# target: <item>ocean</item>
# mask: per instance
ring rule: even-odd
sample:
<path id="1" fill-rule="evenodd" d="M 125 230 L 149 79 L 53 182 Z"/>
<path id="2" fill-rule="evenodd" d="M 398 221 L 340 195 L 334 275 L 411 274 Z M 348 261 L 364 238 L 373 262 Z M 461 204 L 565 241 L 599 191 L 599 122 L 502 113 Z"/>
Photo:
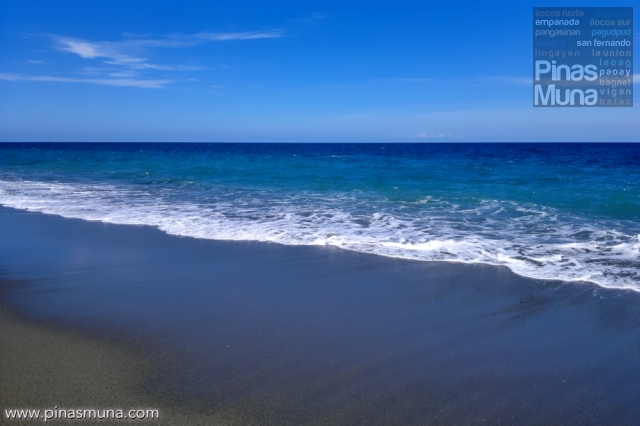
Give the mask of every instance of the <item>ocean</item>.
<path id="1" fill-rule="evenodd" d="M 0 143 L 0 205 L 72 218 L 120 224 L 151 225 L 169 234 L 205 239 L 261 241 L 290 245 L 333 246 L 348 250 L 414 260 L 477 263 L 506 266 L 519 275 L 533 278 L 591 282 L 603 287 L 640 291 L 640 144 L 458 144 L 270 144 L 112 143 Z"/>

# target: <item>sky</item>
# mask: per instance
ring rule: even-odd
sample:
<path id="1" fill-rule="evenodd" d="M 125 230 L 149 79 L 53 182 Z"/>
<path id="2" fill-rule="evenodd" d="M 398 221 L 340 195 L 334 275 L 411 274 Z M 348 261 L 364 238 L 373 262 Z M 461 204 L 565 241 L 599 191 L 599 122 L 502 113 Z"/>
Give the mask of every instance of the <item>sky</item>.
<path id="1" fill-rule="evenodd" d="M 408 2 L 348 1 L 260 1 L 68 0 L 0 0 L 0 141 L 136 141 L 251 142 L 358 142 L 609 141 L 640 142 L 640 105 L 630 108 L 534 108 L 532 104 L 532 7 L 537 6 L 634 6 L 635 2 L 553 1 L 416 1 Z M 638 45 L 640 24 L 634 25 L 635 91 L 639 89 Z M 633 9 L 636 22 L 640 9 Z"/>

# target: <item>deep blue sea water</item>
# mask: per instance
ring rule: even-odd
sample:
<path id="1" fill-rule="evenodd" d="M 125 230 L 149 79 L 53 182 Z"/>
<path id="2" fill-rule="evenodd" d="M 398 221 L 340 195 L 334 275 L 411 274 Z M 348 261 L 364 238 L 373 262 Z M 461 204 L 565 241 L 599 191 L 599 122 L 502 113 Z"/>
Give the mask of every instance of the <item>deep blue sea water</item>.
<path id="1" fill-rule="evenodd" d="M 640 290 L 640 144 L 161 144 L 54 144 L 0 144 L 0 204 L 8 207 L 110 223 L 151 225 L 171 234 L 209 239 L 268 241 L 292 245 L 329 245 L 356 251 L 410 259 L 485 263 L 506 266 L 520 275 L 537 278 L 593 282 L 606 287 Z"/>

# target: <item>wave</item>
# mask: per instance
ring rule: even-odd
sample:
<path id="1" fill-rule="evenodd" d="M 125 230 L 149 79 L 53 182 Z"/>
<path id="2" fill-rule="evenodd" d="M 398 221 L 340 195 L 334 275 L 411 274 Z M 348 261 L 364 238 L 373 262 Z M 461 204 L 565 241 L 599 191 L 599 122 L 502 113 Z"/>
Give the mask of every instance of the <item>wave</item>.
<path id="1" fill-rule="evenodd" d="M 163 187 L 143 188 L 134 185 L 105 183 L 68 183 L 19 180 L 0 180 L 0 204 L 8 207 L 100 222 L 154 226 L 169 234 L 205 239 L 262 241 L 291 245 L 309 245 L 332 246 L 360 252 L 421 261 L 443 261 L 502 265 L 523 276 L 539 279 L 591 282 L 603 287 L 640 291 L 640 232 L 634 223 L 589 218 L 573 215 L 543 206 L 495 200 L 453 201 L 427 197 L 412 201 L 389 200 L 356 191 L 339 193 L 290 193 L 283 190 L 250 190 L 238 188 L 179 188 Z"/>

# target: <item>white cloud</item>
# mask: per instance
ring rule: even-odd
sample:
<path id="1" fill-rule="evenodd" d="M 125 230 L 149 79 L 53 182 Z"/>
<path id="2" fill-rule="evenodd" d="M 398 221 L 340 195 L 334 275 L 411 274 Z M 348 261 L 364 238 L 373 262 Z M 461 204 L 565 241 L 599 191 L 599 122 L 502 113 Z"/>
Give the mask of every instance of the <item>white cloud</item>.
<path id="1" fill-rule="evenodd" d="M 533 81 L 531 77 L 513 76 L 492 76 L 488 77 L 479 77 L 478 81 L 486 83 L 495 83 L 513 85 L 531 85 Z"/>
<path id="2" fill-rule="evenodd" d="M 150 88 L 161 88 L 172 82 L 170 80 L 160 80 L 124 78 L 98 79 L 91 79 L 73 78 L 49 76 L 27 76 L 16 74 L 0 74 L 0 80 L 21 81 L 63 82 L 70 83 L 84 83 L 101 85 L 125 87 Z"/>
<path id="3" fill-rule="evenodd" d="M 422 132 L 418 134 L 411 137 L 413 138 L 430 139 L 437 139 L 452 138 L 455 136 L 451 133 L 445 134 L 446 133 L 429 134 L 426 132 Z"/>
<path id="4" fill-rule="evenodd" d="M 636 83 L 640 83 L 640 74 L 634 74 L 633 77 L 633 82 Z"/>
<path id="5" fill-rule="evenodd" d="M 58 40 L 60 50 L 72 53 L 76 53 L 83 58 L 90 58 L 110 56 L 107 54 L 102 52 L 100 48 L 97 45 L 82 41 L 78 41 L 71 39 L 66 38 L 62 38 Z"/>
<path id="6" fill-rule="evenodd" d="M 118 72 L 109 72 L 108 75 L 113 78 L 127 78 L 127 79 L 136 77 L 137 73 L 132 71 L 120 71 Z"/>
<path id="7" fill-rule="evenodd" d="M 434 81 L 433 79 L 429 78 L 396 78 L 392 80 L 398 81 L 413 82 L 429 82 Z"/>
<path id="8" fill-rule="evenodd" d="M 28 60 L 25 62 L 32 64 L 42 64 L 45 62 L 41 60 Z"/>
<path id="9" fill-rule="evenodd" d="M 56 37 L 57 49 L 70 53 L 76 54 L 82 58 L 86 59 L 105 58 L 109 59 L 111 64 L 130 64 L 143 63 L 146 59 L 134 56 L 126 52 L 127 46 L 120 43 L 106 42 L 91 42 L 79 39 L 66 37 Z"/>
<path id="10" fill-rule="evenodd" d="M 202 32 L 191 34 L 176 34 L 168 35 L 157 38 L 128 38 L 124 40 L 115 42 L 108 42 L 104 41 L 92 42 L 76 38 L 59 36 L 53 36 L 59 50 L 75 54 L 85 59 L 106 58 L 110 59 L 112 63 L 133 65 L 147 62 L 142 54 L 144 50 L 152 47 L 175 48 L 189 47 L 208 42 L 223 41 L 267 39 L 284 37 L 282 31 L 274 30 L 270 31 L 230 32 Z"/>
<path id="11" fill-rule="evenodd" d="M 0 80 L 11 81 L 15 81 L 20 79 L 20 75 L 16 74 L 0 73 Z"/>
<path id="12" fill-rule="evenodd" d="M 283 33 L 280 31 L 269 31 L 265 32 L 229 32 L 225 33 L 205 32 L 198 33 L 191 36 L 185 36 L 186 40 L 191 37 L 209 41 L 219 41 L 242 40 L 250 40 L 270 38 L 278 38 L 283 37 Z"/>
<path id="13" fill-rule="evenodd" d="M 315 13 L 314 13 L 309 16 L 302 18 L 298 18 L 289 20 L 288 22 L 302 22 L 323 19 L 327 18 L 327 15 L 317 12 Z"/>
<path id="14" fill-rule="evenodd" d="M 181 65 L 153 64 L 146 58 L 149 48 L 184 48 L 210 42 L 225 41 L 266 39 L 283 37 L 282 31 L 273 30 L 271 31 L 227 32 L 203 32 L 191 34 L 175 34 L 163 36 L 156 38 L 136 38 L 132 36 L 121 41 L 110 42 L 106 41 L 89 41 L 73 37 L 59 36 L 52 36 L 56 48 L 61 51 L 74 54 L 84 59 L 104 59 L 104 64 L 139 70 L 178 71 L 195 71 L 204 69 L 200 67 Z"/>
<path id="15" fill-rule="evenodd" d="M 173 71 L 197 71 L 206 69 L 202 67 L 198 67 L 179 65 L 161 65 L 147 62 L 133 63 L 124 63 L 117 61 L 105 61 L 105 65 L 125 66 L 128 68 L 136 70 L 150 70 Z"/>
<path id="16" fill-rule="evenodd" d="M 190 34 L 175 34 L 156 37 L 136 37 L 131 35 L 120 41 L 90 41 L 74 37 L 50 35 L 56 49 L 63 52 L 73 54 L 83 59 L 102 62 L 105 66 L 84 68 L 76 72 L 84 75 L 88 78 L 48 76 L 31 76 L 16 74 L 0 73 L 0 80 L 11 81 L 37 81 L 81 83 L 127 87 L 150 88 L 161 88 L 175 81 L 163 78 L 142 78 L 142 75 L 160 71 L 198 71 L 206 68 L 188 65 L 158 64 L 148 61 L 151 48 L 181 48 L 219 41 L 270 39 L 282 37 L 284 32 L 277 30 L 267 31 L 223 32 L 202 32 Z M 38 64 L 43 62 L 30 59 L 29 63 Z"/>

